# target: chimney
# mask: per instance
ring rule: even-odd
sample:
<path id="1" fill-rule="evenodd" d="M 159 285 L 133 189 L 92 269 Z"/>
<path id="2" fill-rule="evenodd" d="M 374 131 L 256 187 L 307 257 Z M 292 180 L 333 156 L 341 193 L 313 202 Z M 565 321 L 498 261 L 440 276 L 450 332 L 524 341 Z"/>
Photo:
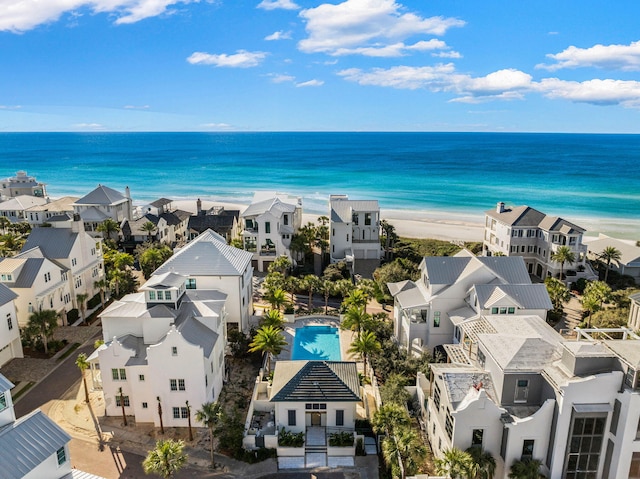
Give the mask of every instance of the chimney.
<path id="1" fill-rule="evenodd" d="M 130 194 L 130 190 L 128 186 L 126 186 L 125 189 L 125 197 L 127 198 L 131 198 Z"/>
<path id="2" fill-rule="evenodd" d="M 196 203 L 197 207 L 197 215 L 200 215 L 202 212 L 202 203 L 200 199 L 201 198 L 198 198 Z"/>
<path id="3" fill-rule="evenodd" d="M 496 209 L 497 213 L 503 213 L 505 210 L 505 203 L 503 202 L 499 202 L 497 203 L 497 207 Z"/>

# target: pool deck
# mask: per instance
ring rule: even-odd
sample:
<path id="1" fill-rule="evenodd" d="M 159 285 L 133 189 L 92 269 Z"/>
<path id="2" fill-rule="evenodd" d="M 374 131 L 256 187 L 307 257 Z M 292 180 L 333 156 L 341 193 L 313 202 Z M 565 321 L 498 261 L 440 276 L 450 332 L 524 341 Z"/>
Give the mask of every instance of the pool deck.
<path id="1" fill-rule="evenodd" d="M 295 330 L 300 327 L 309 326 L 329 326 L 339 328 L 340 348 L 342 361 L 359 361 L 359 358 L 347 352 L 354 338 L 354 332 L 340 329 L 340 318 L 336 316 L 331 316 L 315 315 L 313 316 L 302 316 L 298 318 L 292 323 L 286 323 L 284 327 L 283 333 L 289 346 L 276 357 L 277 360 L 290 360 L 292 349 L 294 342 Z M 358 364 L 359 370 L 362 364 Z"/>

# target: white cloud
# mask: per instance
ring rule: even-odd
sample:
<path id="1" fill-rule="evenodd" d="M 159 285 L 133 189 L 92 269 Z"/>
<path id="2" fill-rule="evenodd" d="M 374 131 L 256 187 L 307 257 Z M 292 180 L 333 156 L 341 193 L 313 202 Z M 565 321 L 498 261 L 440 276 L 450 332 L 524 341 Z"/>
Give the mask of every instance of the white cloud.
<path id="1" fill-rule="evenodd" d="M 104 130 L 106 129 L 104 125 L 97 123 L 78 123 L 76 124 L 72 124 L 73 128 L 84 130 Z"/>
<path id="2" fill-rule="evenodd" d="M 318 87 L 324 85 L 324 81 L 315 79 L 309 81 L 297 83 L 295 87 Z"/>
<path id="3" fill-rule="evenodd" d="M 322 4 L 315 8 L 301 10 L 300 15 L 306 22 L 307 38 L 300 41 L 298 45 L 301 51 L 308 53 L 326 53 L 330 55 L 361 54 L 374 56 L 399 56 L 400 52 L 407 49 L 402 42 L 409 37 L 417 35 L 443 35 L 449 28 L 462 26 L 466 23 L 454 18 L 434 17 L 422 18 L 412 13 L 403 13 L 404 8 L 393 0 L 347 0 L 338 4 Z M 443 41 L 441 48 L 447 48 Z"/>
<path id="4" fill-rule="evenodd" d="M 150 108 L 150 106 L 148 105 L 143 105 L 139 106 L 133 105 L 126 105 L 122 108 L 126 109 L 137 110 L 146 110 Z"/>
<path id="5" fill-rule="evenodd" d="M 245 68 L 254 67 L 258 65 L 263 61 L 267 54 L 263 52 L 250 52 L 243 50 L 239 50 L 234 54 L 211 54 L 203 52 L 195 52 L 187 58 L 187 61 L 192 64 L 196 64 L 213 65 L 219 67 L 224 67 Z"/>
<path id="6" fill-rule="evenodd" d="M 563 99 L 580 103 L 588 103 L 596 105 L 620 105 L 631 108 L 640 108 L 640 82 L 636 81 L 625 81 L 609 79 L 595 79 L 582 82 L 566 81 L 555 78 L 543 79 L 536 88 L 545 96 L 554 99 Z"/>
<path id="7" fill-rule="evenodd" d="M 421 41 L 411 45 L 406 45 L 402 42 L 381 46 L 364 47 L 354 48 L 337 48 L 331 55 L 338 56 L 357 54 L 373 57 L 395 57 L 404 56 L 409 51 L 427 51 L 448 48 L 445 42 L 433 39 L 428 41 Z"/>
<path id="8" fill-rule="evenodd" d="M 23 32 L 34 28 L 42 24 L 56 21 L 65 13 L 70 13 L 72 17 L 71 26 L 78 22 L 79 13 L 75 11 L 82 8 L 88 8 L 94 13 L 111 13 L 116 15 L 115 24 L 122 24 L 134 23 L 143 19 L 171 12 L 169 7 L 180 4 L 198 3 L 202 0 L 44 0 L 2 0 L 0 8 L 0 31 Z"/>
<path id="9" fill-rule="evenodd" d="M 598 44 L 586 49 L 571 46 L 559 53 L 545 55 L 549 58 L 558 62 L 550 64 L 540 64 L 535 67 L 553 71 L 565 68 L 593 67 L 626 71 L 636 71 L 640 70 L 640 40 L 626 45 L 612 44 L 614 45 L 602 45 Z"/>
<path id="10" fill-rule="evenodd" d="M 291 82 L 295 81 L 295 77 L 290 75 L 280 74 L 270 74 L 271 80 L 274 83 L 280 83 Z"/>
<path id="11" fill-rule="evenodd" d="M 210 129 L 222 129 L 224 130 L 233 128 L 232 125 L 225 123 L 204 123 L 206 124 L 201 124 L 200 127 Z"/>
<path id="12" fill-rule="evenodd" d="M 441 58 L 446 58 L 457 59 L 462 58 L 462 56 L 459 52 L 455 51 L 449 51 L 445 52 L 439 52 L 430 54 L 434 57 Z"/>
<path id="13" fill-rule="evenodd" d="M 282 40 L 287 39 L 291 39 L 291 33 L 290 31 L 286 32 L 282 31 L 277 31 L 272 34 L 265 37 L 264 39 L 267 41 Z"/>
<path id="14" fill-rule="evenodd" d="M 262 0 L 260 4 L 256 7 L 267 10 L 281 9 L 290 10 L 296 10 L 300 8 L 297 4 L 290 0 Z"/>
<path id="15" fill-rule="evenodd" d="M 22 108 L 22 106 L 20 105 L 0 105 L 0 110 L 18 110 Z"/>

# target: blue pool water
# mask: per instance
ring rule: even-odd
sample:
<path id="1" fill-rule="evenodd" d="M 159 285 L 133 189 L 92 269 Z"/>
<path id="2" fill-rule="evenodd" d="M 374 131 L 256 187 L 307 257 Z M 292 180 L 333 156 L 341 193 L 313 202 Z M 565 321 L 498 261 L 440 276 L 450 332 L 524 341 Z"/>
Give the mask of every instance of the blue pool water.
<path id="1" fill-rule="evenodd" d="M 318 360 L 341 361 L 339 333 L 338 328 L 327 326 L 305 326 L 296 329 L 291 356 L 291 360 Z"/>

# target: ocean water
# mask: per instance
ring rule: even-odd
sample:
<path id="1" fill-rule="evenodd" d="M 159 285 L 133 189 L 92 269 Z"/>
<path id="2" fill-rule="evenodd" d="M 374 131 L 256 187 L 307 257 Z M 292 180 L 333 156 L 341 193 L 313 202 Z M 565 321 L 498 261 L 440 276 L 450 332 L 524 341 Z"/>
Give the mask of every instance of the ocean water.
<path id="1" fill-rule="evenodd" d="M 635 225 L 640 219 L 640 135 L 468 133 L 232 133 L 0 133 L 0 178 L 14 175 L 17 170 L 24 170 L 46 183 L 49 196 L 83 195 L 101 183 L 121 191 L 128 185 L 136 204 L 164 196 L 176 199 L 197 197 L 248 203 L 256 190 L 276 190 L 303 197 L 305 212 L 326 213 L 329 194 L 345 194 L 358 199 L 378 199 L 382 209 L 442 211 L 476 217 L 483 222 L 483 212 L 502 200 L 509 205 L 527 204 L 548 213 L 569 218 L 604 218 L 613 223 Z"/>

